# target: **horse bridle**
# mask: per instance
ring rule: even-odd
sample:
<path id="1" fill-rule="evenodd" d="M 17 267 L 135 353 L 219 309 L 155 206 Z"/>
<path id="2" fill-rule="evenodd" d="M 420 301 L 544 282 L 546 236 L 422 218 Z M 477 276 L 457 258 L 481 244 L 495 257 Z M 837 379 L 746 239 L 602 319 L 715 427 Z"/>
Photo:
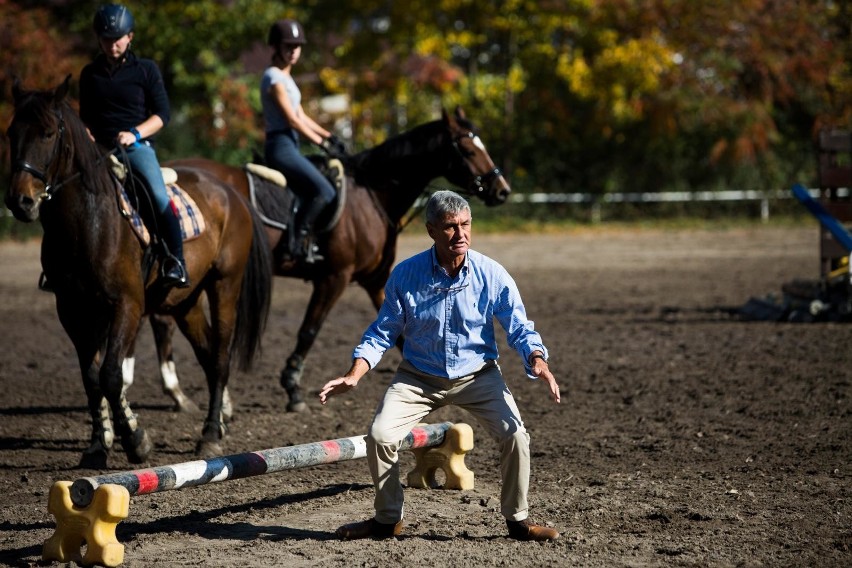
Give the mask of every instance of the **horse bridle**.
<path id="1" fill-rule="evenodd" d="M 58 183 L 54 184 L 49 181 L 47 173 L 51 166 L 58 156 L 65 132 L 65 124 L 64 119 L 60 110 L 55 110 L 56 117 L 59 123 L 58 134 L 51 156 L 46 165 L 43 171 L 37 168 L 30 163 L 24 160 L 16 160 L 13 165 L 12 169 L 12 173 L 25 172 L 39 180 L 45 185 L 44 190 L 38 197 L 43 201 L 49 201 L 57 190 L 62 186 L 80 175 L 80 172 Z"/>
<path id="2" fill-rule="evenodd" d="M 466 188 L 471 195 L 480 194 L 485 191 L 485 184 L 490 184 L 492 180 L 502 176 L 501 170 L 495 166 L 494 168 L 482 175 L 474 174 L 467 159 L 473 153 L 465 151 L 458 143 L 465 138 L 475 140 L 478 136 L 472 131 L 467 131 L 466 133 L 455 136 L 451 139 L 452 145 L 458 155 L 468 167 L 468 172 L 471 174 L 470 187 Z M 398 224 L 397 231 L 400 232 L 411 222 L 418 217 L 420 213 L 425 207 L 426 203 L 424 202 L 414 210 L 416 211 L 409 215 L 407 220 Z"/>
<path id="3" fill-rule="evenodd" d="M 471 183 L 476 193 L 482 193 L 491 182 L 502 175 L 501 171 L 497 166 L 482 175 L 476 174 L 471 171 Z M 452 140 L 452 145 L 458 154 L 471 170 L 468 158 L 472 153 L 466 151 L 460 146 L 459 142 L 464 139 L 476 140 L 479 137 L 472 131 L 467 131 L 466 133 L 455 136 Z"/>

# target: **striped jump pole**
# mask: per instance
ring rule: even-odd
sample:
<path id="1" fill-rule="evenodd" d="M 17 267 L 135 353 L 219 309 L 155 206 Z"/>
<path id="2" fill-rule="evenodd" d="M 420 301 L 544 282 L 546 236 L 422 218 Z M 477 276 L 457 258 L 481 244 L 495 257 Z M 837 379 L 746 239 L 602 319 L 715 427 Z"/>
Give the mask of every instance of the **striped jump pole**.
<path id="1" fill-rule="evenodd" d="M 366 435 L 278 448 L 78 479 L 74 482 L 56 481 L 50 491 L 48 510 L 57 520 L 57 530 L 45 543 L 43 549 L 43 560 L 117 566 L 123 562 L 124 547 L 114 538 L 117 524 L 129 515 L 129 497 L 267 474 L 286 470 L 338 462 L 366 457 Z M 435 475 L 439 468 L 445 473 L 444 487 L 450 489 L 472 489 L 474 476 L 464 463 L 464 455 L 474 447 L 472 429 L 467 424 L 444 423 L 416 426 L 404 439 L 399 450 L 412 450 L 416 459 L 416 467 L 408 476 L 408 486 L 423 488 L 438 487 Z M 81 557 L 81 546 L 86 543 L 86 555 Z"/>

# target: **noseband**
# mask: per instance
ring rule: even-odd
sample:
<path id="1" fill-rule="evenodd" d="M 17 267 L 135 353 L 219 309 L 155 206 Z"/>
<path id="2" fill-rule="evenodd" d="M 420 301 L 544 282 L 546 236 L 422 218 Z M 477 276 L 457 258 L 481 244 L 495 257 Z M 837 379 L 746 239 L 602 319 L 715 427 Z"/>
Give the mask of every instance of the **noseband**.
<path id="1" fill-rule="evenodd" d="M 477 193 L 482 193 L 491 182 L 502 175 L 501 169 L 495 167 L 484 174 L 476 174 L 471 171 L 471 177 L 470 184 L 472 189 Z M 456 136 L 452 140 L 453 147 L 465 163 L 468 163 L 468 158 L 473 153 L 464 150 L 459 143 L 463 139 L 468 139 L 475 140 L 478 136 L 469 130 L 467 133 Z"/>
<path id="2" fill-rule="evenodd" d="M 72 177 L 56 184 L 51 183 L 48 178 L 47 172 L 58 156 L 65 132 L 65 123 L 60 110 L 54 110 L 59 123 L 58 134 L 51 156 L 45 167 L 45 171 L 40 170 L 25 160 L 20 159 L 15 161 L 12 168 L 12 173 L 25 172 L 29 174 L 42 182 L 45 186 L 43 193 L 38 196 L 40 200 L 49 201 L 52 197 L 53 193 L 66 183 L 78 175 L 79 173 Z"/>

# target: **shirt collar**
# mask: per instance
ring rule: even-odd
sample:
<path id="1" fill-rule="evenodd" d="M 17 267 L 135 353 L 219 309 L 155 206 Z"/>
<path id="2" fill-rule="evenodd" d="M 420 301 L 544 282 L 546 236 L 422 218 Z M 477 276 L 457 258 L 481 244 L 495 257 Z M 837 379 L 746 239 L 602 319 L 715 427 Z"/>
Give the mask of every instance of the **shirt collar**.
<path id="1" fill-rule="evenodd" d="M 439 262 L 437 258 L 437 254 L 436 249 L 434 244 L 431 249 L 432 272 L 435 273 L 446 274 L 446 272 Z M 459 274 L 464 276 L 469 269 L 470 259 L 469 249 L 465 255 L 465 259 L 461 268 L 460 269 Z"/>

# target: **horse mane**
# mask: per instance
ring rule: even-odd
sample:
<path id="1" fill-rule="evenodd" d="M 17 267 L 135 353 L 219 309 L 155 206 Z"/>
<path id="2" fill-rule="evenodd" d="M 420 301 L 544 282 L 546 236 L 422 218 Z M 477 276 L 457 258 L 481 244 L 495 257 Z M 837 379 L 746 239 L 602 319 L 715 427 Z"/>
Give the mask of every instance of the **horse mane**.
<path id="1" fill-rule="evenodd" d="M 444 120 L 438 120 L 420 125 L 410 130 L 394 136 L 374 147 L 358 153 L 350 157 L 347 164 L 359 184 L 376 189 L 381 189 L 384 185 L 378 179 L 394 178 L 396 169 L 405 170 L 407 158 L 418 156 L 438 149 L 445 141 L 442 134 L 446 129 Z"/>
<path id="2" fill-rule="evenodd" d="M 410 130 L 394 136 L 373 148 L 365 150 L 350 157 L 346 164 L 359 184 L 379 190 L 393 188 L 397 177 L 403 174 L 411 175 L 412 161 L 425 155 L 435 153 L 442 145 L 446 144 L 449 135 L 446 117 L 414 127 Z M 463 128 L 474 130 L 473 124 L 465 118 L 457 116 L 456 120 Z"/>
<path id="3" fill-rule="evenodd" d="M 111 186 L 109 171 L 96 143 L 92 141 L 85 126 L 77 113 L 65 97 L 57 101 L 53 90 L 22 91 L 16 104 L 16 118 L 41 125 L 47 131 L 57 131 L 60 119 L 64 122 L 66 135 L 70 137 L 75 171 L 80 172 L 85 186 L 95 189 L 101 189 Z M 69 145 L 66 141 L 61 151 L 66 153 L 69 149 Z"/>
<path id="4" fill-rule="evenodd" d="M 360 165 L 366 164 L 370 162 L 388 163 L 414 154 L 415 149 L 419 150 L 426 146 L 438 146 L 441 142 L 436 135 L 439 126 L 443 126 L 443 121 L 438 120 L 420 125 L 410 130 L 392 137 L 377 146 L 363 151 L 353 156 L 353 160 Z"/>

